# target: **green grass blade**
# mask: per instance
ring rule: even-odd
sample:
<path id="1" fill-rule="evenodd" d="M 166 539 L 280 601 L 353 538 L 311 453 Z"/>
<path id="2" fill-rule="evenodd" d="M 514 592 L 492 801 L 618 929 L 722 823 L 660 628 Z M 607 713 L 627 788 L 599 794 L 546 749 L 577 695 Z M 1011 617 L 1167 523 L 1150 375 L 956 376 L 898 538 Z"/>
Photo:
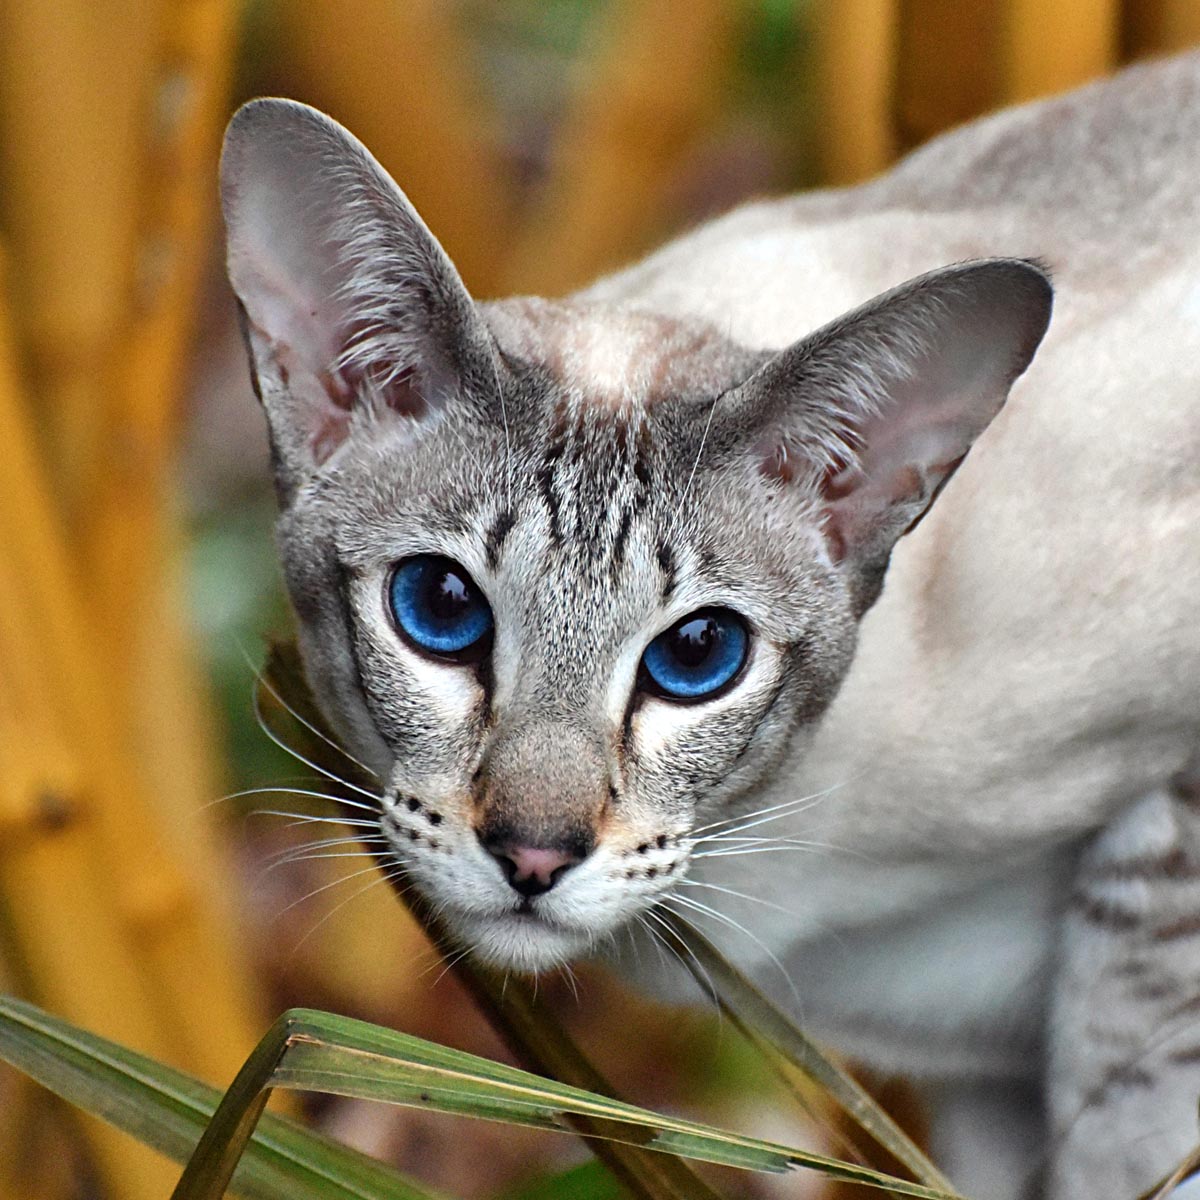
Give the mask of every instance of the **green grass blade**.
<path id="1" fill-rule="evenodd" d="M 263 1095 L 272 1086 L 320 1091 L 564 1132 L 570 1116 L 587 1116 L 600 1136 L 640 1148 L 743 1169 L 779 1173 L 797 1166 L 811 1167 L 829 1177 L 929 1200 L 947 1200 L 947 1193 L 823 1156 L 646 1110 L 424 1040 L 348 1018 L 309 1010 L 293 1010 L 278 1021 L 238 1076 L 215 1115 L 177 1187 L 173 1200 L 217 1200 L 261 1108 Z"/>
<path id="2" fill-rule="evenodd" d="M 627 1195 L 615 1178 L 597 1159 L 551 1176 L 543 1176 L 504 1193 L 503 1200 L 626 1200 Z"/>
<path id="3" fill-rule="evenodd" d="M 692 952 L 686 963 L 705 992 L 715 990 L 717 1001 L 734 1023 L 761 1048 L 764 1043 L 818 1084 L 855 1122 L 927 1186 L 953 1195 L 953 1186 L 866 1091 L 811 1040 L 693 926 L 685 926 L 673 914 L 663 913 L 678 938 Z"/>
<path id="4" fill-rule="evenodd" d="M 81 1031 L 25 1002 L 0 995 L 0 1057 L 76 1106 L 114 1125 L 182 1164 L 188 1160 L 221 1099 L 220 1091 L 174 1069 L 97 1036 Z M 288 1118 L 264 1114 L 233 1179 L 233 1189 L 248 1200 L 436 1200 L 435 1196 L 386 1165 L 310 1131 Z"/>

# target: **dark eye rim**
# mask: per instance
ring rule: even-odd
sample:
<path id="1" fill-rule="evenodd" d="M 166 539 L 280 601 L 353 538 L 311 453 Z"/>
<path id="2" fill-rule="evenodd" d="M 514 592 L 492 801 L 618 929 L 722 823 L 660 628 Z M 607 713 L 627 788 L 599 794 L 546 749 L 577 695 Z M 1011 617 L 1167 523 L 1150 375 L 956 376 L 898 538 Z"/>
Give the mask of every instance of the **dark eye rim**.
<path id="1" fill-rule="evenodd" d="M 486 595 L 476 582 L 474 576 L 460 563 L 446 555 L 435 551 L 428 551 L 408 555 L 394 563 L 384 577 L 382 601 L 389 624 L 406 646 L 428 660 L 444 664 L 477 667 L 489 658 L 493 647 L 495 626 L 494 614 Z M 404 566 L 420 559 L 441 560 L 459 571 L 488 607 L 491 618 L 487 631 L 473 643 L 456 651 L 437 651 L 421 644 L 405 629 L 398 618 L 392 600 L 392 593 L 397 575 Z"/>
<path id="2" fill-rule="evenodd" d="M 645 664 L 645 649 L 639 661 L 635 686 L 637 692 L 680 706 L 694 706 L 711 702 L 724 696 L 738 686 L 745 676 L 754 656 L 756 632 L 751 622 L 740 612 L 722 605 L 704 605 L 677 618 L 652 637 L 646 646 L 682 622 L 707 614 L 731 617 L 742 626 L 746 637 L 745 651 L 737 670 L 724 682 L 712 691 L 696 696 L 683 696 L 667 691 L 652 678 Z"/>

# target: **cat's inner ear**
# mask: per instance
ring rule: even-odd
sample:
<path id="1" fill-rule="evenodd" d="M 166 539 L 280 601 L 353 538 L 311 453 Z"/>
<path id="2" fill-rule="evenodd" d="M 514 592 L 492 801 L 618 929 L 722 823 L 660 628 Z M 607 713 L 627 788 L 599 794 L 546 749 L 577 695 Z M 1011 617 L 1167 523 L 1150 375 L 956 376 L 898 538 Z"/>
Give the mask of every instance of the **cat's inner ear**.
<path id="1" fill-rule="evenodd" d="M 1027 368 L 1047 328 L 1053 291 L 1043 270 L 1024 260 L 986 260 L 947 268 L 906 283 L 774 356 L 730 398 L 723 421 L 753 452 L 763 473 L 809 492 L 819 515 L 831 557 L 848 572 L 859 612 L 876 599 L 893 543 L 918 522 L 971 447 L 1001 408 L 1015 379 Z"/>
<path id="2" fill-rule="evenodd" d="M 221 176 L 229 276 L 241 303 L 257 388 L 265 406 L 283 484 L 288 490 L 331 458 L 357 423 L 399 415 L 416 418 L 463 391 L 464 383 L 486 386 L 487 334 L 453 265 L 397 186 L 358 141 L 325 115 L 292 101 L 252 101 L 235 115 L 226 134 Z"/>

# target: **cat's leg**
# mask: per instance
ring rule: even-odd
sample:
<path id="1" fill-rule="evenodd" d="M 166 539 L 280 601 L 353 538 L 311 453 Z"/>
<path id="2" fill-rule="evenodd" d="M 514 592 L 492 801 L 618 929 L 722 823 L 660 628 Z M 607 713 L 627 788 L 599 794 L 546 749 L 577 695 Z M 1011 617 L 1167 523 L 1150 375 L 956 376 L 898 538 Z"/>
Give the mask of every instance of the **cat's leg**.
<path id="1" fill-rule="evenodd" d="M 1099 835 L 1083 856 L 1062 932 L 1061 952 L 1050 1024 L 1047 1086 L 1051 1139 L 1047 1200 L 1131 1200 L 1171 1169 L 1197 1142 L 1197 1101 L 1200 1096 L 1200 776 L 1193 775 L 1142 800 Z"/>
<path id="2" fill-rule="evenodd" d="M 930 1124 L 930 1150 L 933 1158 L 962 1195 L 974 1200 L 1036 1200 L 1039 1194 L 1045 1143 L 1045 1123 L 1040 1086 L 1034 1083 L 999 1080 L 967 1080 L 926 1086 L 921 1091 L 928 1105 Z"/>

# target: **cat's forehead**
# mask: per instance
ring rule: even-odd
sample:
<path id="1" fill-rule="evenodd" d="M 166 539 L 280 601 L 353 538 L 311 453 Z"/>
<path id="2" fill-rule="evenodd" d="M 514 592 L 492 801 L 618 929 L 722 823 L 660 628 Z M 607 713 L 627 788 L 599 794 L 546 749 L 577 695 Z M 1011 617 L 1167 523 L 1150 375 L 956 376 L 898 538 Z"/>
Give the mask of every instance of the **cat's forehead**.
<path id="1" fill-rule="evenodd" d="M 531 297 L 500 301 L 481 307 L 501 354 L 538 368 L 564 392 L 589 403 L 621 409 L 630 405 L 651 406 L 665 399 L 716 394 L 746 376 L 753 358 L 709 324 L 678 319 L 635 309 L 578 300 L 554 301 Z"/>

